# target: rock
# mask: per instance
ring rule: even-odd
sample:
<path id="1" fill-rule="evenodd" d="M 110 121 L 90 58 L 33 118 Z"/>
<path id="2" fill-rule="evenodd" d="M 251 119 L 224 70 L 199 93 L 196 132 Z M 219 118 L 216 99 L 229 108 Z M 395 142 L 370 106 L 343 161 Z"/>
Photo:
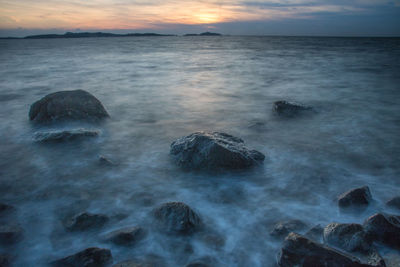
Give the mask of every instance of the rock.
<path id="1" fill-rule="evenodd" d="M 82 231 L 101 228 L 101 227 L 105 225 L 109 220 L 108 216 L 101 214 L 92 214 L 87 212 L 83 212 L 83 213 L 78 214 L 67 220 L 64 224 L 65 228 L 70 231 Z"/>
<path id="2" fill-rule="evenodd" d="M 278 265 L 281 267 L 291 267 L 295 266 L 312 267 L 322 266 L 327 267 L 370 267 L 374 266 L 366 263 L 362 263 L 359 259 L 351 255 L 323 245 L 313 241 L 301 235 L 291 232 L 286 238 L 282 248 L 278 256 Z"/>
<path id="3" fill-rule="evenodd" d="M 55 267 L 72 267 L 76 266 L 83 267 L 99 267 L 106 266 L 112 263 L 112 255 L 110 250 L 101 248 L 91 247 L 93 248 L 88 248 L 80 252 L 62 259 L 52 262 L 51 265 Z"/>
<path id="4" fill-rule="evenodd" d="M 187 205 L 181 202 L 169 202 L 163 204 L 156 209 L 154 213 L 155 218 L 159 226 L 163 231 L 168 233 L 183 234 L 190 234 L 197 230 L 200 227 L 201 221 L 198 215 Z"/>
<path id="5" fill-rule="evenodd" d="M 289 220 L 285 221 L 277 222 L 270 233 L 271 236 L 278 237 L 285 237 L 291 232 L 295 232 L 300 231 L 306 228 L 307 226 L 305 223 L 300 220 Z"/>
<path id="6" fill-rule="evenodd" d="M 328 244 L 339 248 L 349 252 L 353 252 L 356 251 L 366 253 L 371 250 L 372 240 L 368 238 L 366 233 L 363 228 L 360 224 L 347 224 L 331 223 L 325 227 L 323 235 L 324 242 Z"/>
<path id="7" fill-rule="evenodd" d="M 363 226 L 369 237 L 376 241 L 383 243 L 394 248 L 400 249 L 400 216 L 380 213 L 379 213 L 370 217 L 365 221 Z"/>
<path id="8" fill-rule="evenodd" d="M 249 150 L 244 144 L 243 140 L 225 133 L 213 132 L 197 132 L 188 136 L 180 138 L 173 142 L 171 145 L 170 153 L 181 167 L 188 169 L 203 169 L 208 170 L 231 169 L 244 169 L 259 164 L 264 160 L 265 156 L 261 153 L 255 150 Z"/>
<path id="9" fill-rule="evenodd" d="M 156 255 L 149 255 L 143 260 L 129 260 L 118 263 L 113 265 L 112 267 L 162 267 L 166 266 L 166 265 L 163 259 L 160 257 Z"/>
<path id="10" fill-rule="evenodd" d="M 292 117 L 297 115 L 305 111 L 311 111 L 313 107 L 306 106 L 298 103 L 285 101 L 277 101 L 273 103 L 273 108 L 276 113 L 281 116 Z"/>
<path id="11" fill-rule="evenodd" d="M 112 167 L 118 165 L 104 156 L 102 155 L 100 156 L 99 157 L 99 165 L 103 167 Z"/>
<path id="12" fill-rule="evenodd" d="M 117 230 L 116 230 L 109 233 L 104 236 L 105 241 L 111 242 L 117 245 L 130 246 L 134 245 L 141 240 L 146 236 L 146 232 L 143 228 L 139 227 L 129 227 Z"/>
<path id="13" fill-rule="evenodd" d="M 400 209 L 400 196 L 396 196 L 398 197 L 395 197 L 389 200 L 386 204 L 388 206 L 392 208 Z"/>
<path id="14" fill-rule="evenodd" d="M 363 186 L 365 187 L 356 188 L 342 194 L 338 197 L 338 204 L 340 208 L 344 209 L 349 208 L 353 208 L 366 207 L 372 200 L 371 194 L 368 186 Z"/>
<path id="15" fill-rule="evenodd" d="M 99 121 L 109 116 L 100 101 L 88 92 L 81 90 L 76 90 L 72 91 L 62 91 L 50 94 L 31 105 L 29 115 L 30 120 L 39 123 L 44 123 L 69 120 Z"/>
<path id="16" fill-rule="evenodd" d="M 324 228 L 320 225 L 319 224 L 313 227 L 305 233 L 305 236 L 315 241 L 319 242 L 321 239 L 323 235 Z"/>
<path id="17" fill-rule="evenodd" d="M 194 263 L 187 264 L 186 267 L 208 267 L 210 266 L 206 264 L 201 262 L 192 262 Z"/>
<path id="18" fill-rule="evenodd" d="M 24 230 L 18 225 L 5 224 L 1 224 L 0 227 L 0 244 L 7 245 L 13 245 L 17 243 L 22 239 Z"/>
<path id="19" fill-rule="evenodd" d="M 94 130 L 80 129 L 74 129 L 70 130 L 56 131 L 43 132 L 39 132 L 35 133 L 34 137 L 34 141 L 43 143 L 50 142 L 60 142 L 76 140 L 85 138 L 90 137 L 96 137 L 99 135 L 99 131 Z"/>

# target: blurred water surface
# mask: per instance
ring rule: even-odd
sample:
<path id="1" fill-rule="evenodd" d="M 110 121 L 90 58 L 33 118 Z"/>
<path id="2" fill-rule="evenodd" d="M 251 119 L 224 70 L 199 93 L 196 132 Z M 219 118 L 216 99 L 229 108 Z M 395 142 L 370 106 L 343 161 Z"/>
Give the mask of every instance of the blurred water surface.
<path id="1" fill-rule="evenodd" d="M 270 226 L 277 221 L 290 218 L 302 219 L 311 226 L 333 222 L 361 222 L 368 216 L 378 211 L 394 212 L 386 209 L 383 203 L 400 192 L 400 39 L 267 37 L 228 37 L 155 37 L 22 40 L 0 40 L 0 201 L 17 207 L 15 219 L 25 230 L 24 241 L 12 248 L 17 266 L 45 266 L 47 262 L 91 246 L 111 248 L 115 262 L 133 258 L 141 259 L 151 255 L 162 257 L 169 266 L 183 266 L 189 262 L 204 257 L 211 257 L 219 266 L 273 266 L 281 241 L 269 237 Z M 45 145 L 35 144 L 32 139 L 35 132 L 42 129 L 29 123 L 28 112 L 31 104 L 49 92 L 82 89 L 95 95 L 110 113 L 111 119 L 101 125 L 86 125 L 101 130 L 101 137 L 87 141 Z M 169 145 L 175 139 L 199 130 L 223 131 L 242 138 L 248 146 L 264 153 L 267 157 L 262 167 L 243 172 L 216 174 L 184 172 L 174 165 L 169 158 Z M 167 201 L 183 201 L 197 211 L 214 236 L 209 240 L 200 236 L 178 239 L 156 233 L 151 226 L 151 212 L 157 205 Z M 66 216 L 84 210 L 103 213 L 118 218 L 101 231 L 79 234 L 66 233 L 60 221 Z M 353 187 L 369 184 L 375 202 L 361 215 L 341 214 L 334 200 L 337 195 Z M 123 248 L 99 242 L 98 234 L 130 225 L 139 225 L 150 230 L 147 238 L 133 248 Z M 282 119 L 272 113 L 272 103 L 278 100 L 294 100 L 314 107 L 317 113 L 292 119 Z M 103 154 L 120 165 L 111 169 L 98 166 L 98 156 Z M 55 125 L 51 128 L 72 127 L 76 125 Z"/>

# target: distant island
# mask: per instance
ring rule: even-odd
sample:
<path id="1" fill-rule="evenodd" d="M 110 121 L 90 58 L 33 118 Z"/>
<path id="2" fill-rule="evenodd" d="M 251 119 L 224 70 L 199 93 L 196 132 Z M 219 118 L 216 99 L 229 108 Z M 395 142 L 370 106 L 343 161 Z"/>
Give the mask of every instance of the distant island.
<path id="1" fill-rule="evenodd" d="M 203 32 L 205 33 L 197 34 L 186 34 L 183 36 L 222 36 L 222 34 L 209 32 Z"/>
<path id="2" fill-rule="evenodd" d="M 174 36 L 178 35 L 167 34 L 147 33 L 137 33 L 119 34 L 99 32 L 81 32 L 75 33 L 71 32 L 67 32 L 64 34 L 52 34 L 32 35 L 24 37 L 0 37 L 0 39 L 50 39 L 73 38 L 82 38 L 105 37 L 153 37 Z M 183 36 L 222 36 L 222 34 L 209 32 L 205 32 L 198 34 L 186 34 Z"/>

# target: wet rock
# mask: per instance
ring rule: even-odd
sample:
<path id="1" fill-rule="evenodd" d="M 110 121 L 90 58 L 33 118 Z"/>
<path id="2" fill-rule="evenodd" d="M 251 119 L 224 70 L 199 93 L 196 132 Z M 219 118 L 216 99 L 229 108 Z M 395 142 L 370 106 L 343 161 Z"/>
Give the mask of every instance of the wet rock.
<path id="1" fill-rule="evenodd" d="M 276 113 L 281 116 L 292 117 L 298 115 L 302 112 L 307 111 L 311 111 L 313 107 L 306 106 L 298 103 L 285 101 L 277 101 L 273 103 L 273 108 Z"/>
<path id="2" fill-rule="evenodd" d="M 323 235 L 324 228 L 320 225 L 319 224 L 313 227 L 305 233 L 305 236 L 309 238 L 318 242 L 320 241 Z"/>
<path id="3" fill-rule="evenodd" d="M 118 165 L 106 157 L 102 155 L 100 156 L 99 157 L 99 165 L 103 167 L 112 167 Z"/>
<path id="4" fill-rule="evenodd" d="M 104 238 L 105 241 L 111 242 L 117 245 L 129 246 L 133 246 L 134 245 L 141 240 L 146 236 L 146 232 L 143 228 L 139 227 L 129 227 L 125 228 L 113 231 L 105 235 Z"/>
<path id="5" fill-rule="evenodd" d="M 188 169 L 202 169 L 207 170 L 230 169 L 244 169 L 259 164 L 264 160 L 265 156 L 261 153 L 255 150 L 251 150 L 246 147 L 243 140 L 225 133 L 213 132 L 197 132 L 188 136 L 180 138 L 173 142 L 171 145 L 170 153 L 181 167 Z"/>
<path id="6" fill-rule="evenodd" d="M 389 200 L 386 204 L 388 206 L 392 208 L 395 208 L 400 210 L 400 196 L 396 196 L 398 197 L 395 197 Z"/>
<path id="7" fill-rule="evenodd" d="M 357 258 L 351 255 L 323 245 L 313 241 L 301 235 L 294 233 L 290 233 L 285 240 L 282 248 L 278 256 L 278 265 L 281 267 L 291 267 L 295 266 L 312 267 L 322 266 L 327 267 L 369 267 L 374 266 L 367 263 L 363 263 Z"/>
<path id="8" fill-rule="evenodd" d="M 369 237 L 376 241 L 383 243 L 394 248 L 400 249 L 400 216 L 380 213 L 379 213 L 370 217 L 365 221 L 363 226 Z"/>
<path id="9" fill-rule="evenodd" d="M 0 214 L 8 212 L 15 210 L 16 209 L 12 206 L 4 203 L 0 203 Z"/>
<path id="10" fill-rule="evenodd" d="M 270 233 L 271 236 L 278 237 L 285 237 L 291 232 L 295 232 L 303 230 L 307 227 L 307 224 L 306 224 L 300 220 L 289 220 L 285 221 L 277 222 Z"/>
<path id="11" fill-rule="evenodd" d="M 71 130 L 55 131 L 43 132 L 39 132 L 35 133 L 34 137 L 34 141 L 37 142 L 45 143 L 50 142 L 62 142 L 75 140 L 82 139 L 89 137 L 96 137 L 99 135 L 99 131 L 94 130 L 80 129 L 73 129 Z"/>
<path id="12" fill-rule="evenodd" d="M 158 225 L 162 230 L 168 233 L 183 234 L 190 234 L 199 229 L 201 221 L 198 215 L 187 205 L 181 202 L 169 202 L 161 205 L 154 211 L 154 215 Z"/>
<path id="13" fill-rule="evenodd" d="M 1 224 L 0 227 L 0 244 L 7 245 L 13 245 L 19 242 L 23 238 L 23 234 L 24 230 L 19 225 L 15 224 Z"/>
<path id="14" fill-rule="evenodd" d="M 55 267 L 73 267 L 77 266 L 82 267 L 98 267 L 107 266 L 112 263 L 112 255 L 110 250 L 106 249 L 99 248 L 93 247 L 94 248 L 89 248 L 75 254 L 59 260 L 52 262 L 51 265 Z"/>
<path id="15" fill-rule="evenodd" d="M 58 121 L 73 120 L 98 121 L 109 116 L 100 101 L 88 92 L 81 90 L 76 90 L 72 91 L 62 91 L 50 94 L 31 105 L 29 115 L 30 120 L 39 123 L 45 123 Z"/>
<path id="16" fill-rule="evenodd" d="M 366 207 L 372 200 L 371 194 L 368 186 L 363 186 L 365 187 L 356 188 L 342 194 L 338 197 L 338 204 L 341 209 L 355 208 Z"/>
<path id="17" fill-rule="evenodd" d="M 360 224 L 349 224 L 331 223 L 325 227 L 323 235 L 324 242 L 328 244 L 350 252 L 358 251 L 366 253 L 371 250 L 372 240 L 368 238 L 366 233 L 363 228 Z"/>
<path id="18" fill-rule="evenodd" d="M 64 224 L 65 228 L 70 231 L 84 231 L 93 229 L 97 229 L 103 227 L 109 220 L 108 216 L 101 214 L 92 214 L 87 212 L 83 212 L 83 213 L 78 214 L 65 221 Z"/>

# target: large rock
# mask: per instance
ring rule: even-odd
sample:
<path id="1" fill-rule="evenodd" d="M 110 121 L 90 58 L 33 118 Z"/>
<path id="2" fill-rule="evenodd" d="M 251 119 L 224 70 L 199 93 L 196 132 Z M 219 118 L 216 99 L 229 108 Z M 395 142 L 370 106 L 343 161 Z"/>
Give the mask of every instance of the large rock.
<path id="1" fill-rule="evenodd" d="M 261 153 L 255 150 L 251 150 L 246 147 L 243 140 L 225 133 L 213 132 L 197 132 L 188 136 L 180 138 L 175 141 L 171 144 L 170 154 L 174 157 L 177 163 L 181 166 L 187 169 L 204 169 L 208 170 L 229 169 L 244 169 L 260 163 L 264 160 L 265 156 Z"/>
<path id="2" fill-rule="evenodd" d="M 364 223 L 364 229 L 373 240 L 381 242 L 387 245 L 395 248 L 400 249 L 400 216 L 380 213 L 378 213 L 368 218 Z"/>
<path id="3" fill-rule="evenodd" d="M 400 210 L 400 196 L 396 196 L 398 197 L 395 197 L 391 199 L 387 202 L 386 201 L 386 205 L 392 208 L 395 208 Z"/>
<path id="4" fill-rule="evenodd" d="M 271 236 L 278 237 L 285 237 L 291 232 L 297 232 L 303 230 L 307 227 L 307 224 L 306 224 L 300 220 L 292 219 L 294 220 L 288 220 L 279 222 L 275 224 L 271 232 L 270 233 Z"/>
<path id="5" fill-rule="evenodd" d="M 313 107 L 306 106 L 298 103 L 285 101 L 277 101 L 273 103 L 273 108 L 276 113 L 281 116 L 292 117 L 298 115 L 302 112 L 307 111 L 311 111 Z"/>
<path id="6" fill-rule="evenodd" d="M 328 244 L 350 252 L 358 251 L 363 252 L 368 252 L 371 248 L 372 240 L 368 238 L 366 233 L 361 225 L 353 223 L 349 224 L 331 223 L 325 227 L 323 235 L 324 242 Z"/>
<path id="7" fill-rule="evenodd" d="M 127 246 L 132 246 L 134 245 L 141 240 L 146 236 L 146 232 L 143 228 L 139 227 L 127 227 L 122 229 L 116 230 L 106 234 L 104 237 L 104 240 L 118 245 Z"/>
<path id="8" fill-rule="evenodd" d="M 107 266 L 112 263 L 112 255 L 110 250 L 106 249 L 99 248 L 93 247 L 94 248 L 89 248 L 75 254 L 53 262 L 50 264 L 55 267 L 94 267 L 100 267 Z"/>
<path id="9" fill-rule="evenodd" d="M 94 130 L 80 129 L 73 129 L 71 130 L 55 131 L 43 132 L 39 132 L 35 133 L 34 137 L 34 141 L 37 142 L 45 143 L 50 142 L 60 142 L 76 140 L 85 138 L 90 137 L 96 137 L 99 135 L 99 131 Z"/>
<path id="10" fill-rule="evenodd" d="M 181 202 L 169 202 L 161 205 L 154 211 L 154 215 L 158 225 L 162 231 L 169 233 L 176 234 L 190 234 L 200 228 L 201 221 L 198 215 L 187 205 Z"/>
<path id="11" fill-rule="evenodd" d="M 73 91 L 62 91 L 50 94 L 31 105 L 29 113 L 30 120 L 39 123 L 44 123 L 57 121 L 74 120 L 98 121 L 109 116 L 100 101 L 88 92 L 81 90 L 75 90 Z"/>
<path id="12" fill-rule="evenodd" d="M 323 235 L 324 229 L 320 224 L 316 225 L 307 231 L 305 234 L 306 237 L 318 242 L 320 241 Z"/>
<path id="13" fill-rule="evenodd" d="M 64 223 L 65 228 L 70 231 L 84 231 L 88 230 L 97 229 L 103 227 L 109 220 L 108 216 L 101 214 L 94 214 L 86 212 L 85 212 L 78 214 L 66 220 Z"/>
<path id="14" fill-rule="evenodd" d="M 364 186 L 362 187 L 353 189 L 342 194 L 338 197 L 338 204 L 341 209 L 356 208 L 364 208 L 369 205 L 369 204 L 372 200 L 371 194 L 368 186 Z"/>
<path id="15" fill-rule="evenodd" d="M 7 245 L 13 245 L 19 242 L 23 237 L 24 230 L 18 225 L 16 224 L 1 224 L 0 227 L 0 244 Z"/>
<path id="16" fill-rule="evenodd" d="M 310 267 L 324 266 L 325 267 L 370 267 L 375 266 L 367 263 L 363 263 L 357 258 L 351 255 L 318 243 L 311 240 L 301 235 L 294 233 L 290 233 L 285 240 L 282 248 L 278 256 L 278 265 L 281 267 L 291 267 L 295 266 Z"/>

